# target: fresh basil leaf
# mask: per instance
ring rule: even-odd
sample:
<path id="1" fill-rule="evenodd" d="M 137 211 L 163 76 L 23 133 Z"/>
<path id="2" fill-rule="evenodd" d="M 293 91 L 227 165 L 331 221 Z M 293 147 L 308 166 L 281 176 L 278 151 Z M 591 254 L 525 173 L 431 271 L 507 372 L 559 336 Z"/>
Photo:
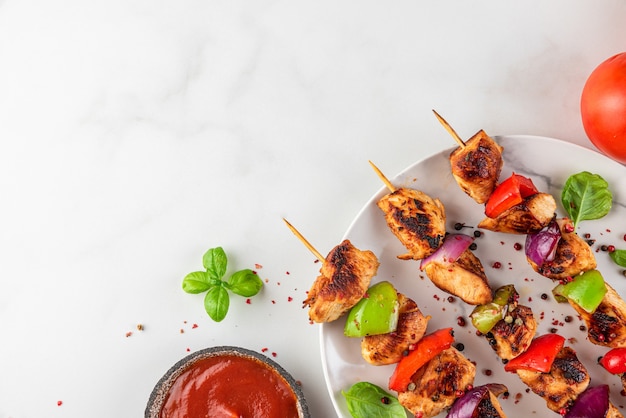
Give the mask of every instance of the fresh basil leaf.
<path id="1" fill-rule="evenodd" d="M 227 283 L 227 287 L 234 293 L 241 296 L 248 297 L 254 296 L 259 292 L 263 285 L 263 281 L 250 269 L 245 269 L 232 274 Z"/>
<path id="2" fill-rule="evenodd" d="M 203 265 L 210 277 L 220 279 L 225 275 L 228 263 L 226 254 L 222 247 L 217 247 L 208 250 L 203 257 Z"/>
<path id="3" fill-rule="evenodd" d="M 614 251 L 609 253 L 610 256 L 613 261 L 618 265 L 622 267 L 626 267 L 626 250 L 616 250 Z"/>
<path id="4" fill-rule="evenodd" d="M 573 175 L 568 178 L 561 193 L 561 201 L 570 218 L 576 227 L 580 221 L 598 219 L 608 214 L 612 206 L 612 194 L 608 187 L 608 183 L 599 175 L 584 171 Z"/>
<path id="5" fill-rule="evenodd" d="M 204 298 L 204 304 L 207 314 L 216 322 L 222 321 L 225 317 L 229 308 L 229 298 L 228 291 L 222 286 L 215 286 L 210 288 Z"/>
<path id="6" fill-rule="evenodd" d="M 184 278 L 182 284 L 183 290 L 188 293 L 195 294 L 203 292 L 208 290 L 212 285 L 209 280 L 206 272 L 201 271 L 198 271 L 187 274 Z"/>
<path id="7" fill-rule="evenodd" d="M 350 413 L 354 418 L 407 418 L 405 408 L 400 404 L 396 398 L 385 391 L 381 388 L 369 382 L 359 382 L 350 387 L 348 391 L 341 391 L 346 400 L 347 406 Z"/>

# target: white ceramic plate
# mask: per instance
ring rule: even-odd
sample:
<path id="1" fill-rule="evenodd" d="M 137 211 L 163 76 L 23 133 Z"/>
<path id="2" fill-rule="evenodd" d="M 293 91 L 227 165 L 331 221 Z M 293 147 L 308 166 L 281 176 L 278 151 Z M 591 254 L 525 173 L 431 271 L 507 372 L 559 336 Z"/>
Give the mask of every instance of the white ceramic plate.
<path id="1" fill-rule="evenodd" d="M 427 333 L 443 327 L 454 327 L 456 341 L 464 344 L 463 354 L 477 364 L 476 385 L 492 382 L 505 383 L 511 395 L 501 403 L 508 416 L 551 416 L 544 400 L 534 394 L 513 374 L 504 372 L 502 364 L 484 338 L 477 337 L 468 317 L 473 308 L 460 300 L 450 302 L 446 293 L 437 289 L 419 269 L 419 262 L 398 260 L 396 256 L 406 251 L 390 231 L 376 202 L 388 191 L 382 186 L 356 217 L 345 236 L 358 248 L 371 250 L 379 257 L 380 267 L 373 283 L 389 279 L 398 290 L 416 301 L 423 314 L 432 316 Z M 577 231 L 581 235 L 588 233 L 595 239 L 594 250 L 609 244 L 626 250 L 626 168 L 591 150 L 554 139 L 530 136 L 504 136 L 495 138 L 504 148 L 504 165 L 500 179 L 506 179 L 513 171 L 531 178 L 540 191 L 551 193 L 558 202 L 557 216 L 566 216 L 559 200 L 562 186 L 570 175 L 583 171 L 599 174 L 608 181 L 614 196 L 613 209 L 604 219 L 581 222 Z M 613 403 L 618 406 L 626 404 L 626 399 L 620 396 L 621 383 L 618 377 L 609 374 L 597 364 L 597 358 L 608 350 L 590 343 L 586 338 L 586 332 L 579 329 L 582 323 L 568 304 L 557 304 L 551 296 L 552 281 L 535 273 L 527 263 L 523 250 L 514 250 L 515 243 L 524 244 L 525 236 L 484 231 L 483 236 L 476 239 L 477 248 L 474 252 L 481 260 L 493 289 L 512 282 L 520 294 L 520 303 L 530 306 L 539 322 L 538 335 L 555 328 L 568 340 L 567 344 L 577 351 L 579 358 L 589 370 L 593 384 L 606 383 L 610 385 Z M 341 391 L 360 381 L 368 381 L 386 389 L 394 366 L 371 366 L 362 359 L 360 352 L 360 340 L 343 336 L 344 320 L 321 325 L 320 336 L 325 379 L 337 413 L 342 418 L 351 418 Z M 394 185 L 415 188 L 441 200 L 445 206 L 448 232 L 454 232 L 455 223 L 460 222 L 469 227 L 461 231 L 472 236 L 476 224 L 484 217 L 483 208 L 460 190 L 450 172 L 448 157 L 451 149 L 429 157 L 409 167 L 394 178 L 387 173 Z M 606 252 L 596 252 L 599 269 L 605 278 L 622 296 L 626 298 L 626 277 L 622 274 L 623 268 L 614 264 Z M 467 326 L 458 326 L 458 317 L 466 318 Z M 374 161 L 384 173 L 384 161 Z M 570 314 L 575 319 L 568 323 L 563 319 Z M 549 295 L 548 300 L 542 300 L 541 294 Z M 501 268 L 494 268 L 494 263 L 500 263 Z"/>

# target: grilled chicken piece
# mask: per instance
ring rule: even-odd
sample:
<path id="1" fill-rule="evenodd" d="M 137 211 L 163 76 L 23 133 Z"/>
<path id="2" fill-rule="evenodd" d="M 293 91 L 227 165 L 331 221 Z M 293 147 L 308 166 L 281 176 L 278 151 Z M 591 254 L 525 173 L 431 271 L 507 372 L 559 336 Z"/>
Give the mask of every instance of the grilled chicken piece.
<path id="1" fill-rule="evenodd" d="M 607 291 L 601 303 L 592 314 L 588 313 L 575 303 L 571 301 L 569 302 L 586 323 L 588 330 L 588 340 L 594 344 L 613 348 L 618 347 L 626 347 L 626 302 L 619 295 L 609 284 L 605 282 Z"/>
<path id="2" fill-rule="evenodd" d="M 570 220 L 566 218 L 557 220 L 558 225 L 561 233 L 561 238 L 558 243 L 554 259 L 539 266 L 530 259 L 528 261 L 532 268 L 540 274 L 553 280 L 559 280 L 578 275 L 579 273 L 593 269 L 598 265 L 592 250 L 586 241 L 577 235 L 574 231 Z"/>
<path id="3" fill-rule="evenodd" d="M 424 336 L 430 316 L 425 317 L 421 312 L 415 302 L 401 293 L 398 293 L 399 311 L 399 315 L 397 327 L 395 332 L 385 334 L 366 336 L 361 343 L 361 352 L 364 359 L 369 363 L 375 365 L 385 365 L 399 362 L 405 353 Z"/>
<path id="4" fill-rule="evenodd" d="M 353 246 L 349 240 L 345 240 L 330 251 L 320 269 L 320 274 L 313 284 L 307 295 L 307 299 L 303 301 L 303 307 L 309 306 L 309 318 L 316 322 L 330 322 L 335 320 L 350 309 L 364 296 L 372 279 L 376 274 L 379 264 L 378 260 L 374 253 L 368 250 L 362 251 Z"/>
<path id="5" fill-rule="evenodd" d="M 501 232 L 517 234 L 526 234 L 538 232 L 550 223 L 550 221 L 554 218 L 556 209 L 556 203 L 553 196 L 549 194 L 541 192 L 528 197 L 521 203 L 510 208 L 495 218 L 485 217 L 478 225 L 478 227 L 497 232 Z"/>
<path id="6" fill-rule="evenodd" d="M 434 417 L 451 406 L 458 397 L 458 393 L 466 390 L 474 381 L 476 369 L 474 364 L 469 361 L 454 347 L 450 347 L 439 354 L 419 369 L 411 378 L 413 384 L 409 384 L 409 389 L 398 394 L 398 401 L 412 413 L 417 416 L 425 418 Z"/>
<path id="7" fill-rule="evenodd" d="M 471 250 L 466 249 L 459 257 L 456 261 L 452 263 L 444 261 L 432 261 L 425 266 L 424 270 L 432 282 L 440 289 L 457 296 L 467 303 L 473 305 L 479 305 L 488 303 L 492 301 L 492 292 L 480 260 L 473 254 Z"/>
<path id="8" fill-rule="evenodd" d="M 610 402 L 609 403 L 609 407 L 606 414 L 605 413 L 605 418 L 623 418 L 623 416 L 615 406 Z"/>
<path id="9" fill-rule="evenodd" d="M 497 184 L 503 164 L 502 155 L 503 148 L 498 144 L 481 129 L 465 143 L 465 147 L 457 147 L 450 155 L 450 161 L 452 174 L 461 189 L 478 203 L 481 204 L 485 203 L 493 192 Z"/>
<path id="10" fill-rule="evenodd" d="M 490 332 L 485 335 L 491 346 L 496 352 L 499 357 L 504 360 L 509 360 L 517 356 L 526 350 L 530 344 L 536 333 L 537 324 L 532 311 L 529 307 L 522 305 L 517 305 L 514 309 L 510 310 L 504 318 L 497 322 Z"/>
<path id="11" fill-rule="evenodd" d="M 387 223 L 393 233 L 408 250 L 407 254 L 399 255 L 398 258 L 405 260 L 410 259 L 419 260 L 433 253 L 441 244 L 445 235 L 445 213 L 444 206 L 438 199 L 434 199 L 420 191 L 407 188 L 398 188 L 393 192 L 386 195 L 377 202 L 378 207 L 384 212 Z"/>
<path id="12" fill-rule="evenodd" d="M 567 410 L 578 396 L 581 393 L 586 389 L 590 382 L 590 377 L 585 367 L 578 359 L 574 350 L 569 347 L 563 347 L 555 359 L 553 364 L 549 373 L 545 373 L 534 371 L 521 369 L 516 371 L 521 380 L 535 393 L 545 399 L 549 409 L 559 413 L 563 408 Z"/>
<path id="13" fill-rule="evenodd" d="M 496 395 L 490 391 L 489 393 L 489 397 L 482 400 L 478 405 L 475 411 L 475 416 L 478 418 L 506 418 L 506 415 L 502 409 Z"/>

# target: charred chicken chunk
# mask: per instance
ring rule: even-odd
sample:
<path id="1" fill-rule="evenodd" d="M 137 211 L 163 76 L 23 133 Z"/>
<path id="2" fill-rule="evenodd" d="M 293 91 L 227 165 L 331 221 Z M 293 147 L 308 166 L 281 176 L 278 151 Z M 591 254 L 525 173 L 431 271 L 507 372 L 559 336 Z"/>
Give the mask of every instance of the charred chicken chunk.
<path id="1" fill-rule="evenodd" d="M 616 347 L 626 347 L 626 303 L 615 290 L 615 289 L 605 282 L 607 292 L 599 305 L 593 313 L 587 312 L 575 303 L 570 301 L 570 303 L 587 325 L 589 341 L 597 345 L 615 348 Z"/>
<path id="2" fill-rule="evenodd" d="M 557 356 L 553 363 L 549 373 L 520 369 L 516 371 L 521 380 L 535 393 L 546 400 L 548 408 L 556 412 L 567 410 L 578 396 L 581 393 L 586 389 L 590 382 L 590 378 L 586 368 L 578 359 L 574 350 L 569 347 L 563 347 Z"/>
<path id="3" fill-rule="evenodd" d="M 536 334 L 537 324 L 532 311 L 529 307 L 522 305 L 518 305 L 507 312 L 506 316 L 498 322 L 486 336 L 491 346 L 496 352 L 501 359 L 508 360 L 516 357 L 527 349 Z"/>
<path id="4" fill-rule="evenodd" d="M 503 164 L 502 155 L 503 148 L 498 144 L 482 130 L 481 130 L 466 142 L 464 147 L 457 147 L 450 155 L 450 161 L 452 174 L 461 189 L 479 204 L 485 203 L 493 192 L 497 184 Z"/>
<path id="5" fill-rule="evenodd" d="M 372 251 L 362 251 L 353 246 L 349 240 L 345 240 L 331 250 L 320 269 L 320 274 L 313 284 L 307 295 L 307 299 L 303 301 L 303 307 L 309 306 L 309 318 L 315 322 L 330 322 L 335 320 L 350 309 L 364 296 L 372 279 L 376 274 L 379 264 L 378 259 Z"/>
<path id="6" fill-rule="evenodd" d="M 443 205 L 438 199 L 434 199 L 421 191 L 405 188 L 398 188 L 393 192 L 386 195 L 377 202 L 378 207 L 384 212 L 386 221 L 392 232 L 409 251 L 405 254 L 397 257 L 404 260 L 410 259 L 419 260 L 431 254 L 440 246 L 445 235 L 445 211 Z"/>
<path id="7" fill-rule="evenodd" d="M 586 241 L 576 234 L 569 219 L 559 219 L 557 222 L 561 235 L 557 245 L 553 260 L 538 265 L 528 258 L 528 262 L 535 271 L 544 276 L 554 280 L 562 280 L 579 274 L 579 273 L 593 269 L 598 265 L 592 250 Z"/>
<path id="8" fill-rule="evenodd" d="M 424 336 L 430 317 L 425 317 L 419 309 L 416 303 L 411 299 L 398 292 L 399 310 L 399 316 L 396 331 L 385 334 L 373 335 L 364 337 L 361 343 L 361 347 L 362 357 L 369 363 L 375 365 L 385 365 L 399 362 L 407 350 Z"/>
<path id="9" fill-rule="evenodd" d="M 536 233 L 548 225 L 555 215 L 556 207 L 556 202 L 553 196 L 549 194 L 541 192 L 525 198 L 523 202 L 508 209 L 503 212 L 495 218 L 485 217 L 478 225 L 478 227 L 492 231 L 517 234 L 525 234 Z"/>
<path id="10" fill-rule="evenodd" d="M 468 360 L 454 347 L 450 347 L 439 354 L 418 370 L 412 377 L 408 390 L 398 394 L 398 401 L 413 414 L 425 418 L 434 417 L 451 406 L 458 397 L 458 393 L 464 391 L 473 384 L 476 370 L 475 365 Z"/>
<path id="11" fill-rule="evenodd" d="M 473 305 L 485 304 L 491 302 L 492 298 L 492 291 L 490 287 L 482 265 L 479 259 L 474 255 L 470 249 L 466 249 L 453 264 L 445 261 L 446 260 L 429 262 L 423 269 L 432 282 L 440 289 L 457 296 L 467 303 Z"/>

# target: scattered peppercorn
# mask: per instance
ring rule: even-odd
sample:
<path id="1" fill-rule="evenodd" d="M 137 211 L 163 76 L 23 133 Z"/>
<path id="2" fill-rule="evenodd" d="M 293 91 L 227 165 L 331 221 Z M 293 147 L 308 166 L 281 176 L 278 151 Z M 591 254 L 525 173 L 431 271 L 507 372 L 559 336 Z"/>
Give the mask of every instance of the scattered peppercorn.
<path id="1" fill-rule="evenodd" d="M 522 248 L 522 244 L 521 244 L 517 242 L 514 245 L 514 249 L 518 251 L 520 251 Z"/>
<path id="2" fill-rule="evenodd" d="M 474 241 L 473 243 L 471 243 L 469 247 L 472 251 L 477 249 L 477 245 Z"/>
<path id="3" fill-rule="evenodd" d="M 497 261 L 492 264 L 492 267 L 496 269 L 500 269 L 502 266 L 503 265 L 499 262 Z"/>
<path id="4" fill-rule="evenodd" d="M 462 327 L 466 326 L 466 321 L 464 317 L 460 316 L 458 316 L 457 319 L 457 325 Z"/>
<path id="5" fill-rule="evenodd" d="M 543 300 L 547 300 L 549 296 L 547 295 L 549 294 L 543 293 L 541 295 L 541 299 Z"/>
<path id="6" fill-rule="evenodd" d="M 457 222 L 456 224 L 455 222 L 454 229 L 458 231 L 459 230 L 461 230 L 464 226 L 464 224 Z"/>
<path id="7" fill-rule="evenodd" d="M 482 236 L 482 231 L 476 230 L 473 234 L 475 238 L 478 238 Z M 625 236 L 625 241 L 626 239 L 626 234 Z"/>
<path id="8" fill-rule="evenodd" d="M 390 399 L 386 396 L 384 396 L 381 398 L 381 402 L 386 405 L 390 403 Z"/>
<path id="9" fill-rule="evenodd" d="M 459 342 L 455 344 L 455 348 L 459 351 L 463 351 L 465 347 L 464 348 L 464 344 Z"/>

